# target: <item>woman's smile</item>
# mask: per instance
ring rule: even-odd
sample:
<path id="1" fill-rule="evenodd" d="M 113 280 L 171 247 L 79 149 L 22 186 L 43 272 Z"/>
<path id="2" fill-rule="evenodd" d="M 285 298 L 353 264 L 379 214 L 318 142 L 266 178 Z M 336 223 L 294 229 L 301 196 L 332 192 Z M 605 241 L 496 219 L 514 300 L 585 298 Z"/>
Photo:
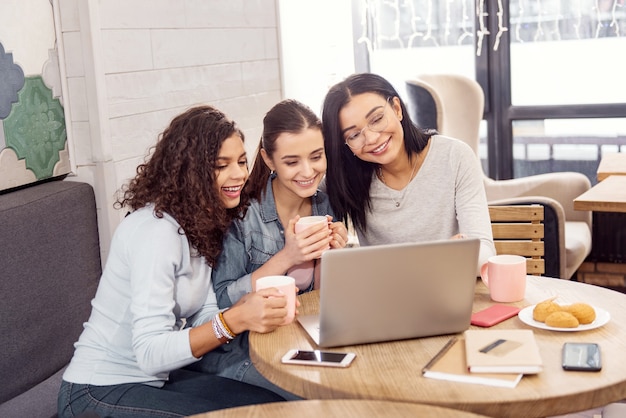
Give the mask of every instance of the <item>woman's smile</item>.
<path id="1" fill-rule="evenodd" d="M 374 149 L 370 151 L 369 152 L 369 153 L 375 155 L 379 155 L 385 152 L 389 147 L 390 141 L 391 143 L 391 138 L 389 138 L 383 143 Z"/>

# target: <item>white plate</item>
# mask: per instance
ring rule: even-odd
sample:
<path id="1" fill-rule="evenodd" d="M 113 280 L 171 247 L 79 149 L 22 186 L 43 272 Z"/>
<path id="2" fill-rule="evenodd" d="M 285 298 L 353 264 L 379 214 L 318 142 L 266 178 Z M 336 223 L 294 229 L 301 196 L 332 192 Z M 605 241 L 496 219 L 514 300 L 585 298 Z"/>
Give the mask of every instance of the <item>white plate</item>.
<path id="1" fill-rule="evenodd" d="M 610 318 L 609 312 L 601 308 L 594 307 L 596 314 L 596 318 L 591 324 L 582 324 L 575 328 L 562 328 L 549 326 L 542 322 L 537 321 L 533 319 L 533 312 L 535 305 L 531 305 L 521 310 L 518 314 L 519 319 L 526 324 L 537 328 L 556 331 L 561 331 L 572 332 L 589 330 L 597 328 L 602 326 L 609 322 Z"/>

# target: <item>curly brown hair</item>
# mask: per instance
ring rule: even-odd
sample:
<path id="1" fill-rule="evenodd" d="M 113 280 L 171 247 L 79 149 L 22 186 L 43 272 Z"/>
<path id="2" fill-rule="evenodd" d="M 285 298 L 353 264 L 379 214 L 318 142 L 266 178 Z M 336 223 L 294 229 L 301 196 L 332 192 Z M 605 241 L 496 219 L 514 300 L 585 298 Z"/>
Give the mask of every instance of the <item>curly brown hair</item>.
<path id="1" fill-rule="evenodd" d="M 190 243 L 206 260 L 208 264 L 213 267 L 222 248 L 222 240 L 233 219 L 243 216 L 249 200 L 245 194 L 241 194 L 241 202 L 236 208 L 226 209 L 218 195 L 216 161 L 222 144 L 226 139 L 237 133 L 244 142 L 243 132 L 224 113 L 211 106 L 205 105 L 192 108 L 174 118 L 166 129 L 161 133 L 155 146 L 151 148 L 145 162 L 137 167 L 136 176 L 118 191 L 118 197 L 113 206 L 117 209 L 125 207 L 135 210 L 153 203 L 156 216 L 162 218 L 164 212 L 173 217 L 180 225 L 179 233 L 186 236 Z"/>

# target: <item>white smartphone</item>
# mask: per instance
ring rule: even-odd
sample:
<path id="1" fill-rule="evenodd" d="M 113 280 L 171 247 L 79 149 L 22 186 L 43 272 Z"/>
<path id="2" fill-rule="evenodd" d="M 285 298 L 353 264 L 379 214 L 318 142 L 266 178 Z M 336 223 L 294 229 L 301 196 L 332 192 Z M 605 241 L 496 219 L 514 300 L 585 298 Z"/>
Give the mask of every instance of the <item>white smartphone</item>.
<path id="1" fill-rule="evenodd" d="M 355 357 L 355 353 L 347 352 L 333 352 L 317 350 L 303 350 L 291 349 L 282 358 L 282 363 L 292 364 L 324 366 L 337 367 L 348 367 Z"/>

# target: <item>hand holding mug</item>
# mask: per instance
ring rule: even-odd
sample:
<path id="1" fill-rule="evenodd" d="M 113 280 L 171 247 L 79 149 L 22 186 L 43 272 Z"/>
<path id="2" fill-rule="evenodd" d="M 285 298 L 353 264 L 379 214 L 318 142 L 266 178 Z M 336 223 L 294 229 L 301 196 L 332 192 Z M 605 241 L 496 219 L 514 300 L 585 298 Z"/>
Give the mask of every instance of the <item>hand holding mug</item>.
<path id="1" fill-rule="evenodd" d="M 343 222 L 332 222 L 332 217 L 328 216 L 330 222 L 330 228 L 332 232 L 332 240 L 330 244 L 330 248 L 343 248 L 347 246 L 348 240 L 348 233 L 347 228 Z"/>
<path id="2" fill-rule="evenodd" d="M 295 316 L 296 308 L 296 292 L 295 279 L 289 276 L 276 275 L 272 276 L 268 276 L 262 277 L 256 280 L 256 290 L 257 292 L 263 289 L 270 288 L 275 288 L 285 295 L 286 301 L 287 315 L 281 325 L 286 325 L 292 322 Z"/>
<path id="3" fill-rule="evenodd" d="M 321 229 L 321 225 L 326 225 L 327 229 L 331 229 L 330 228 L 329 221 L 326 216 L 305 216 L 299 218 L 296 223 L 294 229 L 296 234 L 306 230 L 313 227 L 317 227 L 316 231 Z M 326 249 L 330 248 L 330 243 L 322 248 Z M 328 235 L 330 235 L 330 230 L 329 230 Z M 323 238 L 325 239 L 328 237 L 326 236 Z"/>
<path id="4" fill-rule="evenodd" d="M 224 315 L 231 330 L 236 334 L 248 330 L 260 333 L 266 333 L 271 332 L 283 324 L 286 316 L 286 299 L 278 289 L 272 288 L 268 288 L 255 292 L 247 293 L 234 304 Z"/>
<path id="5" fill-rule="evenodd" d="M 331 247 L 329 241 L 321 247 L 317 245 L 321 240 L 330 241 L 331 231 L 328 218 L 325 216 L 307 216 L 299 218 L 293 227 L 296 235 L 310 229 L 315 230 L 302 241 L 311 242 L 305 247 L 297 246 L 300 250 L 306 253 L 302 254 L 304 261 L 300 262 L 289 269 L 287 274 L 296 280 L 296 286 L 301 290 L 308 288 L 313 279 L 314 267 L 314 259 L 319 258 L 322 252 Z M 315 254 L 312 258 L 310 254 L 319 252 L 319 255 Z M 288 238 L 286 236 L 286 243 Z"/>

